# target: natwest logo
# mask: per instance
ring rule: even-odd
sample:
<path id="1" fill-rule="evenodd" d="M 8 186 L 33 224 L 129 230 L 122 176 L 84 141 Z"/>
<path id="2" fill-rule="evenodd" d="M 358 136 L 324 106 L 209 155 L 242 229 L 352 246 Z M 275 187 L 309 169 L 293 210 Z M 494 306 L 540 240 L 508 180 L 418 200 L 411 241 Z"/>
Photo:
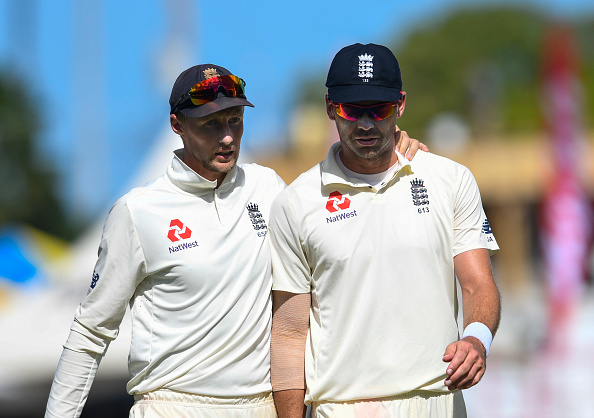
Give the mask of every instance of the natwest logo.
<path id="1" fill-rule="evenodd" d="M 337 191 L 330 193 L 326 206 L 326 209 L 330 212 L 334 212 L 347 209 L 350 207 L 350 200 Z"/>
<path id="2" fill-rule="evenodd" d="M 170 228 L 167 236 L 172 242 L 176 242 L 180 240 L 184 240 L 191 237 L 192 231 L 188 227 L 184 226 L 182 222 L 178 219 L 173 219 L 170 223 Z"/>

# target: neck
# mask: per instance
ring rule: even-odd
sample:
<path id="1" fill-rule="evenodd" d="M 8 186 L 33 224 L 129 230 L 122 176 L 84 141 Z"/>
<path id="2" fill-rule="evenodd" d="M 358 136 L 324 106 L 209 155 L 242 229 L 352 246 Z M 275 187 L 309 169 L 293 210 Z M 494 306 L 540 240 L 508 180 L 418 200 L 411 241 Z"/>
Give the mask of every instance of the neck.
<path id="1" fill-rule="evenodd" d="M 346 168 L 356 173 L 363 174 L 376 174 L 387 170 L 399 161 L 395 149 L 390 148 L 390 153 L 385 153 L 369 159 L 359 157 L 349 152 L 345 152 L 345 148 L 343 145 L 339 152 L 340 159 Z"/>
<path id="2" fill-rule="evenodd" d="M 187 166 L 199 175 L 204 178 L 210 181 L 216 181 L 218 185 L 214 188 L 220 187 L 226 176 L 227 172 L 218 172 L 206 169 L 202 165 L 198 163 L 193 159 L 186 157 L 189 155 L 185 150 L 183 155 L 182 160 Z"/>
<path id="3" fill-rule="evenodd" d="M 221 185 L 225 178 L 226 174 L 227 173 L 224 173 L 216 179 L 217 183 L 217 187 L 216 185 L 215 189 L 218 189 Z"/>

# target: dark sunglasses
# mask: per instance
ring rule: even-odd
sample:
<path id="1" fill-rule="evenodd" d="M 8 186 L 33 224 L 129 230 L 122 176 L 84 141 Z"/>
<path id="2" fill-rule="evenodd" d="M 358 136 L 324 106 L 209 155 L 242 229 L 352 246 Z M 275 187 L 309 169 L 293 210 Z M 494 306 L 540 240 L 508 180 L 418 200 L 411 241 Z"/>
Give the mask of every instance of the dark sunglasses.
<path id="1" fill-rule="evenodd" d="M 393 114 L 398 103 L 396 102 L 388 102 L 370 106 L 359 106 L 351 104 L 341 103 L 335 103 L 329 100 L 330 103 L 335 107 L 337 115 L 349 121 L 356 121 L 362 117 L 366 113 L 372 117 L 376 121 L 380 121 L 387 118 Z"/>

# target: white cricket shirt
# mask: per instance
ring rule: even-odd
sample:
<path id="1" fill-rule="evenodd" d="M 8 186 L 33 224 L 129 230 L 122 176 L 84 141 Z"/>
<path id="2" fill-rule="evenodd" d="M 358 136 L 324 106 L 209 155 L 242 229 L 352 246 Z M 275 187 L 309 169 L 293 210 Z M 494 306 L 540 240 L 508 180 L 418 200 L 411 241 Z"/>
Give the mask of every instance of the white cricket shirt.
<path id="1" fill-rule="evenodd" d="M 458 254 L 476 248 L 499 250 L 483 211 L 478 188 L 470 171 L 458 163 L 429 153 L 419 152 L 411 163 L 399 155 L 400 169 L 378 190 L 358 179 L 346 177 L 337 164 L 335 155 L 340 146 L 337 142 L 323 162 L 302 175 L 280 194 L 273 204 L 270 223 L 273 273 L 273 290 L 312 294 L 309 332 L 306 349 L 306 402 L 343 401 L 390 396 L 415 390 L 449 391 L 444 385 L 446 364 L 441 360 L 446 346 L 458 339 L 457 312 L 458 308 L 453 259 Z"/>
<path id="2" fill-rule="evenodd" d="M 89 293 L 77 309 L 70 339 L 64 347 L 77 351 L 105 352 L 107 341 L 115 339 L 127 305 L 131 306 L 132 338 L 129 359 L 130 380 L 126 388 L 132 394 L 164 389 L 211 396 L 246 396 L 271 390 L 269 378 L 269 354 L 271 315 L 271 280 L 267 226 L 271 202 L 285 184 L 273 170 L 253 164 L 241 164 L 228 173 L 218 190 L 215 182 L 204 179 L 183 163 L 179 149 L 165 175 L 144 186 L 134 189 L 115 203 L 106 222 Z"/>

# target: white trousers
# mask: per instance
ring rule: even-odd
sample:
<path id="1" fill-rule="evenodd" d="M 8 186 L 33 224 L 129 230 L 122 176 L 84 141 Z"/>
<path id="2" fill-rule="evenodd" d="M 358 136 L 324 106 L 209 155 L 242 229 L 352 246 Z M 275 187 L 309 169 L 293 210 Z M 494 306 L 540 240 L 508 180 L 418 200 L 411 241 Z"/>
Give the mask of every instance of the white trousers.
<path id="1" fill-rule="evenodd" d="M 337 417 L 344 418 L 466 418 L 466 410 L 461 390 L 448 393 L 420 391 L 416 391 L 391 397 L 342 402 L 313 402 L 311 418 L 333 418 Z"/>
<path id="2" fill-rule="evenodd" d="M 190 394 L 166 390 L 161 390 L 135 396 L 135 402 L 130 412 L 129 418 L 249 418 L 277 418 L 276 411 L 271 393 L 266 393 L 250 396 L 233 398 L 229 397 L 214 397 Z"/>

